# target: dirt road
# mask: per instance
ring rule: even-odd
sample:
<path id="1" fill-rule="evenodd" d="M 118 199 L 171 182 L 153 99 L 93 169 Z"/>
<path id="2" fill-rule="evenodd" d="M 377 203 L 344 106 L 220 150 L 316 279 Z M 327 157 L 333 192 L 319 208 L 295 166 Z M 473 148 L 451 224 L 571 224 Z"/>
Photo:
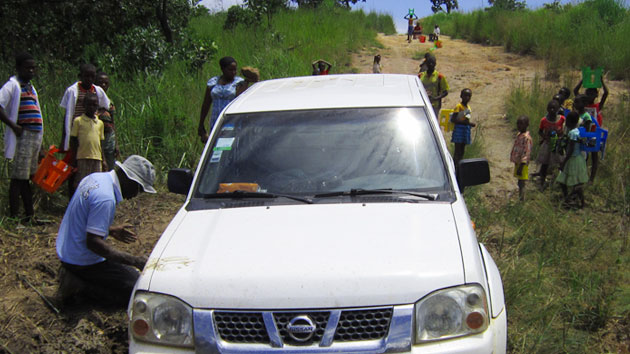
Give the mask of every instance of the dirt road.
<path id="1" fill-rule="evenodd" d="M 520 82 L 530 82 L 536 74 L 543 75 L 544 62 L 527 56 L 522 56 L 505 52 L 502 47 L 477 45 L 460 40 L 452 40 L 446 36 L 442 36 L 443 47 L 432 51 L 437 60 L 437 70 L 445 75 L 450 87 L 449 94 L 443 101 L 442 108 L 454 108 L 460 100 L 459 96 L 461 89 L 470 88 L 473 93 L 470 105 L 473 111 L 473 120 L 478 123 L 475 134 L 483 134 L 484 144 L 484 152 L 490 163 L 492 183 L 483 189 L 489 197 L 502 199 L 512 194 L 517 188 L 513 176 L 513 166 L 508 159 L 516 131 L 504 117 L 504 102 L 512 84 Z M 405 35 L 387 35 L 379 34 L 378 38 L 385 47 L 380 53 L 382 57 L 382 73 L 414 74 L 418 72 L 420 60 L 415 60 L 411 57 L 420 57 L 435 44 L 429 42 L 421 43 L 417 40 L 407 43 Z M 372 73 L 373 51 L 366 52 L 354 56 L 354 65 L 362 73 Z M 530 129 L 535 134 L 535 118 Z"/>
<path id="2" fill-rule="evenodd" d="M 59 314 L 47 307 L 37 291 L 46 296 L 52 296 L 57 288 L 57 272 L 59 265 L 55 252 L 55 240 L 58 227 L 66 203 L 49 199 L 41 194 L 36 208 L 48 210 L 51 215 L 40 215 L 51 222 L 46 226 L 19 228 L 14 225 L 1 225 L 0 238 L 0 353 L 66 352 L 71 353 L 124 353 L 127 349 L 126 316 L 124 312 L 97 306 L 93 303 L 78 305 Z M 537 73 L 543 76 L 545 67 L 543 61 L 504 52 L 501 47 L 481 46 L 443 36 L 444 47 L 434 51 L 437 58 L 437 69 L 447 76 L 451 89 L 443 104 L 444 107 L 454 107 L 459 100 L 459 92 L 466 87 L 474 91 L 471 103 L 475 120 L 480 124 L 477 130 L 483 132 L 485 157 L 490 161 L 492 182 L 484 187 L 485 194 L 500 205 L 516 191 L 509 155 L 515 131 L 504 118 L 503 104 L 511 86 L 521 81 L 530 82 Z M 153 196 L 143 195 L 135 200 L 120 204 L 115 223 L 128 222 L 136 225 L 142 242 L 130 245 L 115 244 L 120 248 L 138 254 L 149 254 L 155 242 L 183 201 L 183 197 L 165 193 Z M 415 55 L 420 58 L 433 44 L 415 42 L 407 43 L 403 35 L 378 36 L 385 48 L 381 50 L 383 73 L 417 74 L 419 61 L 411 58 Z M 370 49 L 354 56 L 353 65 L 364 73 L 371 73 L 374 49 Z M 626 92 L 619 83 L 610 83 L 612 99 L 616 93 Z"/>

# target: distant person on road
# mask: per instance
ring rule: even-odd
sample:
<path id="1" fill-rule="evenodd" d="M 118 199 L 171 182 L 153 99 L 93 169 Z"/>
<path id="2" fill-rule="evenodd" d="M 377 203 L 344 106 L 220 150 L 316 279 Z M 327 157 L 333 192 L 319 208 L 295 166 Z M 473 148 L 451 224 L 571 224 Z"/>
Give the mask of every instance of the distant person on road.
<path id="1" fill-rule="evenodd" d="M 373 69 L 373 73 L 381 73 L 381 63 L 380 65 L 381 59 L 381 55 L 379 54 L 375 56 L 374 55 Z"/>
<path id="2" fill-rule="evenodd" d="M 452 114 L 454 126 L 454 129 L 452 135 L 451 142 L 455 144 L 454 155 L 454 162 L 457 169 L 459 163 L 463 158 L 465 151 L 465 146 L 471 144 L 471 127 L 475 127 L 476 124 L 470 121 L 471 117 L 471 109 L 469 105 L 472 95 L 472 91 L 466 87 L 460 94 L 461 102 L 458 103 Z"/>
<path id="3" fill-rule="evenodd" d="M 566 122 L 568 133 L 569 142 L 567 146 L 567 154 L 560 166 L 560 172 L 556 180 L 561 186 L 564 198 L 564 207 L 570 207 L 571 197 L 576 194 L 579 199 L 579 209 L 585 206 L 584 194 L 582 186 L 589 181 L 585 159 L 580 150 L 580 134 L 578 128 L 579 114 L 574 111 L 569 113 Z M 573 190 L 571 194 L 568 193 L 568 187 L 572 187 Z"/>
<path id="4" fill-rule="evenodd" d="M 450 88 L 444 75 L 440 73 L 436 70 L 436 57 L 429 53 L 425 60 L 427 67 L 427 71 L 419 73 L 418 75 L 427 92 L 436 116 L 438 116 L 441 108 L 441 100 L 448 95 L 448 91 Z"/>
<path id="5" fill-rule="evenodd" d="M 37 92 L 31 83 L 36 71 L 36 62 L 30 53 L 21 53 L 16 56 L 16 75 L 11 77 L 0 89 L 0 119 L 6 126 L 4 138 L 4 157 L 13 161 L 8 191 L 9 195 L 9 216 L 18 219 L 20 208 L 19 202 L 21 197 L 25 210 L 25 217 L 20 221 L 35 222 L 33 200 L 30 180 L 37 170 L 39 157 L 43 136 L 43 121 Z"/>
<path id="6" fill-rule="evenodd" d="M 549 171 L 549 167 L 555 168 L 560 163 L 561 158 L 556 149 L 557 141 L 563 134 L 565 119 L 563 115 L 558 115 L 559 103 L 552 99 L 547 106 L 547 114 L 541 118 L 539 129 L 540 142 L 539 153 L 536 161 L 540 166 L 540 171 L 533 175 L 540 176 L 540 187 L 542 191 L 546 186 L 546 177 Z"/>
<path id="7" fill-rule="evenodd" d="M 413 11 L 409 10 L 411 11 L 408 14 L 404 16 L 404 19 L 408 20 L 408 33 L 407 31 L 408 36 L 407 40 L 409 44 L 413 35 L 414 27 L 414 20 L 417 20 L 418 18 Z"/>
<path id="8" fill-rule="evenodd" d="M 114 168 L 115 158 L 119 157 L 120 153 L 116 137 L 114 116 L 115 114 L 115 107 L 112 101 L 110 100 L 109 108 L 100 107 L 97 112 L 98 117 L 104 124 L 104 130 L 105 138 L 102 146 L 104 155 L 108 170 L 112 170 Z M 106 94 L 110 86 L 110 81 L 109 76 L 103 71 L 97 73 L 95 84 L 103 89 Z"/>
<path id="9" fill-rule="evenodd" d="M 63 270 L 59 287 L 60 300 L 67 302 L 82 290 L 89 290 L 88 295 L 103 302 L 111 302 L 123 306 L 127 304 L 139 273 L 135 268 L 142 270 L 147 260 L 146 256 L 138 256 L 117 250 L 106 242 L 108 235 L 125 243 L 135 242 L 137 238 L 134 232 L 129 229 L 129 225 L 112 226 L 117 205 L 124 199 L 131 199 L 141 191 L 155 193 L 153 186 L 155 175 L 154 167 L 147 159 L 133 154 L 122 163 L 116 161 L 116 168 L 108 172 L 93 173 L 81 181 L 67 208 L 60 225 L 56 242 L 56 252 L 61 262 Z M 81 289 L 81 285 L 87 285 L 88 289 Z"/>
<path id="10" fill-rule="evenodd" d="M 319 75 L 328 75 L 330 70 L 332 66 L 330 63 L 322 59 L 321 59 L 314 61 L 312 64 L 312 68 L 313 70 L 312 75 L 316 76 Z"/>
<path id="11" fill-rule="evenodd" d="M 234 58 L 225 56 L 219 60 L 219 65 L 223 75 L 213 77 L 208 80 L 203 100 L 198 128 L 198 133 L 202 143 L 206 143 L 209 137 L 208 132 L 205 127 L 205 123 L 206 117 L 211 108 L 209 128 L 211 131 L 221 111 L 236 97 L 246 89 L 246 82 L 242 77 L 236 76 L 237 70 L 237 63 Z"/>
<path id="12" fill-rule="evenodd" d="M 440 29 L 438 25 L 436 24 L 434 28 L 433 35 L 433 40 L 438 42 L 440 34 Z"/>
<path id="13" fill-rule="evenodd" d="M 519 197 L 520 201 L 525 201 L 525 184 L 529 177 L 529 172 L 528 167 L 530 160 L 533 144 L 531 136 L 528 130 L 529 122 L 529 117 L 523 115 L 518 118 L 516 124 L 518 132 L 519 132 L 514 142 L 510 157 L 510 161 L 514 163 L 514 176 L 517 178 L 519 191 Z"/>
<path id="14" fill-rule="evenodd" d="M 416 24 L 414 28 L 413 29 L 413 39 L 417 39 L 415 38 L 422 35 L 422 29 L 423 29 L 420 23 L 420 21 L 416 21 Z"/>
<path id="15" fill-rule="evenodd" d="M 74 119 L 70 135 L 70 148 L 76 161 L 72 161 L 72 165 L 76 166 L 77 170 L 75 174 L 73 191 L 78 185 L 83 178 L 95 172 L 108 171 L 108 167 L 104 157 L 103 145 L 105 137 L 104 132 L 104 122 L 97 118 L 96 114 L 98 107 L 98 99 L 94 93 L 87 93 L 84 98 L 84 112 L 81 116 Z"/>

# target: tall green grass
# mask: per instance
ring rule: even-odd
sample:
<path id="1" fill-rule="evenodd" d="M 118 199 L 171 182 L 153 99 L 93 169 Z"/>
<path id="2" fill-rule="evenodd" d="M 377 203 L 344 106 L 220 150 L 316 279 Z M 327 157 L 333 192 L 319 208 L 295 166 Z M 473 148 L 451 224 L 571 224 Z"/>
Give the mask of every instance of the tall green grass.
<path id="1" fill-rule="evenodd" d="M 378 46 L 376 32 L 396 33 L 391 16 L 330 8 L 326 11 L 290 10 L 276 15 L 270 28 L 265 23 L 259 28 L 238 27 L 232 31 L 224 30 L 225 13 L 194 18 L 188 26 L 197 38 L 211 39 L 217 48 L 216 55 L 198 71 L 191 71 L 189 65 L 183 62 L 170 63 L 160 74 L 145 72 L 130 76 L 110 72 L 111 87 L 108 93 L 117 108 L 116 121 L 117 135 L 122 157 L 137 153 L 146 157 L 156 165 L 158 187 L 163 188 L 167 170 L 173 167 L 195 167 L 203 148 L 196 131 L 207 79 L 220 73 L 218 61 L 223 56 L 233 56 L 240 66 L 250 65 L 259 68 L 262 80 L 290 76 L 311 75 L 311 61 L 322 58 L 333 64 L 332 73 L 352 72 L 351 54 L 365 47 Z M 38 91 L 45 125 L 44 146 L 59 145 L 64 112 L 59 105 L 66 87 L 78 80 L 78 68 L 59 61 L 39 61 L 39 73 L 33 82 Z M 41 194 L 36 198 L 40 206 L 46 205 L 49 212 L 62 210 L 66 203 L 65 197 L 57 193 L 51 196 Z M 0 200 L 6 205 L 10 163 L 3 159 L 0 168 Z M 13 73 L 13 63 L 1 63 L 0 78 L 3 84 Z M 6 128 L 5 124 L 0 124 L 0 135 Z"/>
<path id="2" fill-rule="evenodd" d="M 237 27 L 234 31 L 223 30 L 225 14 L 197 17 L 190 22 L 190 29 L 199 38 L 213 39 L 218 49 L 216 56 L 199 71 L 192 72 L 184 62 L 173 62 L 161 73 L 140 73 L 131 77 L 110 73 L 112 85 L 108 94 L 117 107 L 116 120 L 118 138 L 122 155 L 141 154 L 153 161 L 162 173 L 172 166 L 194 166 L 203 148 L 196 133 L 201 104 L 207 80 L 211 77 L 220 74 L 218 59 L 224 56 L 233 56 L 240 66 L 249 65 L 259 68 L 262 80 L 290 76 L 311 75 L 311 62 L 322 57 L 333 64 L 332 73 L 351 72 L 351 54 L 365 47 L 376 46 L 376 33 L 380 31 L 395 33 L 393 21 L 389 16 L 363 12 L 334 9 L 326 12 L 322 11 L 290 10 L 276 15 L 270 28 L 265 24 L 258 28 Z M 64 111 L 59 105 L 64 89 L 77 80 L 78 69 L 61 62 L 40 62 L 39 76 L 33 82 L 39 92 L 46 130 L 44 135 L 45 145 L 59 145 Z M 4 78 L 8 78 L 12 73 L 11 65 L 3 65 L 0 74 Z"/>
<path id="3" fill-rule="evenodd" d="M 502 45 L 509 51 L 524 54 L 533 54 L 549 61 L 548 71 L 555 76 L 559 76 L 561 68 L 587 66 L 604 68 L 617 78 L 630 78 L 630 41 L 630 10 L 620 0 L 587 0 L 579 3 L 564 5 L 559 10 L 544 9 L 516 11 L 480 10 L 468 14 L 454 13 L 448 15 L 441 13 L 424 19 L 425 24 L 438 23 L 445 34 L 479 43 Z"/>
<path id="4" fill-rule="evenodd" d="M 628 330 L 613 325 L 630 314 L 630 288 L 628 280 L 630 272 L 630 255 L 628 251 L 630 182 L 630 157 L 626 152 L 630 145 L 627 139 L 630 133 L 630 107 L 627 97 L 617 102 L 608 102 L 603 121 L 610 132 L 605 160 L 601 161 L 599 171 L 594 184 L 585 187 L 587 206 L 584 210 L 565 210 L 560 207 L 561 193 L 555 186 L 542 193 L 529 186 L 526 203 L 511 202 L 498 207 L 477 193 L 466 193 L 467 203 L 476 223 L 479 240 L 489 246 L 502 274 L 508 312 L 509 332 L 509 351 L 513 353 L 594 353 L 617 352 L 621 347 L 616 335 Z M 531 85 L 518 85 L 513 87 L 506 103 L 507 116 L 513 124 L 518 116 L 525 114 L 530 117 L 530 131 L 536 141 L 539 118 L 544 114 L 548 100 L 557 90 L 556 86 L 546 85 L 542 80 L 534 80 Z M 573 77 L 564 79 L 569 88 Z"/>

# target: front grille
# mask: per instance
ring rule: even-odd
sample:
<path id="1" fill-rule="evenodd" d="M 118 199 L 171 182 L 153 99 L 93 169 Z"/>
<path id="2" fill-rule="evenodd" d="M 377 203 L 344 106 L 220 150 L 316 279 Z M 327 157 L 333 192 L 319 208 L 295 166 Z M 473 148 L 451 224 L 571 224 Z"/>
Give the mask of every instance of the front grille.
<path id="1" fill-rule="evenodd" d="M 385 309 L 353 310 L 342 311 L 337 328 L 335 333 L 334 340 L 342 342 L 368 340 L 374 340 L 383 338 L 388 332 L 392 316 L 392 308 L 383 308 Z"/>
<path id="2" fill-rule="evenodd" d="M 330 314 L 329 310 L 321 312 L 278 312 L 274 313 L 274 317 L 280 336 L 285 344 L 294 345 L 310 345 L 320 342 L 324 334 Z M 303 315 L 308 316 L 316 326 L 315 332 L 309 340 L 301 341 L 294 340 L 289 334 L 287 326 L 292 319 L 298 316 L 302 316 Z"/>
<path id="3" fill-rule="evenodd" d="M 273 338 L 280 337 L 283 345 L 300 346 L 320 345 L 333 310 L 321 310 L 319 311 L 287 312 L 273 312 L 273 319 L 278 333 L 272 334 Z M 341 310 L 338 323 L 334 333 L 334 342 L 349 342 L 371 340 L 378 340 L 384 338 L 388 333 L 393 313 L 393 308 L 379 308 L 375 309 Z M 239 344 L 271 344 L 270 336 L 265 325 L 262 312 L 214 311 L 214 323 L 219 336 L 224 341 Z M 300 333 L 290 335 L 287 326 L 292 320 L 300 316 L 308 316 L 315 326 L 315 330 L 312 336 L 306 340 L 300 340 Z"/>
<path id="4" fill-rule="evenodd" d="M 214 313 L 214 319 L 218 333 L 224 341 L 235 343 L 260 343 L 267 344 L 270 342 L 264 322 L 263 318 L 261 313 L 231 312 L 217 312 Z"/>

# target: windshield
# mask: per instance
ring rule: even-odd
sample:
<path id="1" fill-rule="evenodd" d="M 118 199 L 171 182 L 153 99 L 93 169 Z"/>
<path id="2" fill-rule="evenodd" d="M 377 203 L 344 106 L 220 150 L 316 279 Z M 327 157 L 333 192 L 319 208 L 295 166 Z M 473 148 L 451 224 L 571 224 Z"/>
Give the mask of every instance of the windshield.
<path id="1" fill-rule="evenodd" d="M 197 185 L 195 197 L 202 197 L 218 193 L 240 191 L 308 195 L 356 189 L 384 189 L 425 191 L 450 189 L 443 160 L 424 110 L 420 108 L 357 108 L 351 109 L 340 109 L 251 113 L 226 116 L 213 141 L 211 151 L 207 154 Z"/>

